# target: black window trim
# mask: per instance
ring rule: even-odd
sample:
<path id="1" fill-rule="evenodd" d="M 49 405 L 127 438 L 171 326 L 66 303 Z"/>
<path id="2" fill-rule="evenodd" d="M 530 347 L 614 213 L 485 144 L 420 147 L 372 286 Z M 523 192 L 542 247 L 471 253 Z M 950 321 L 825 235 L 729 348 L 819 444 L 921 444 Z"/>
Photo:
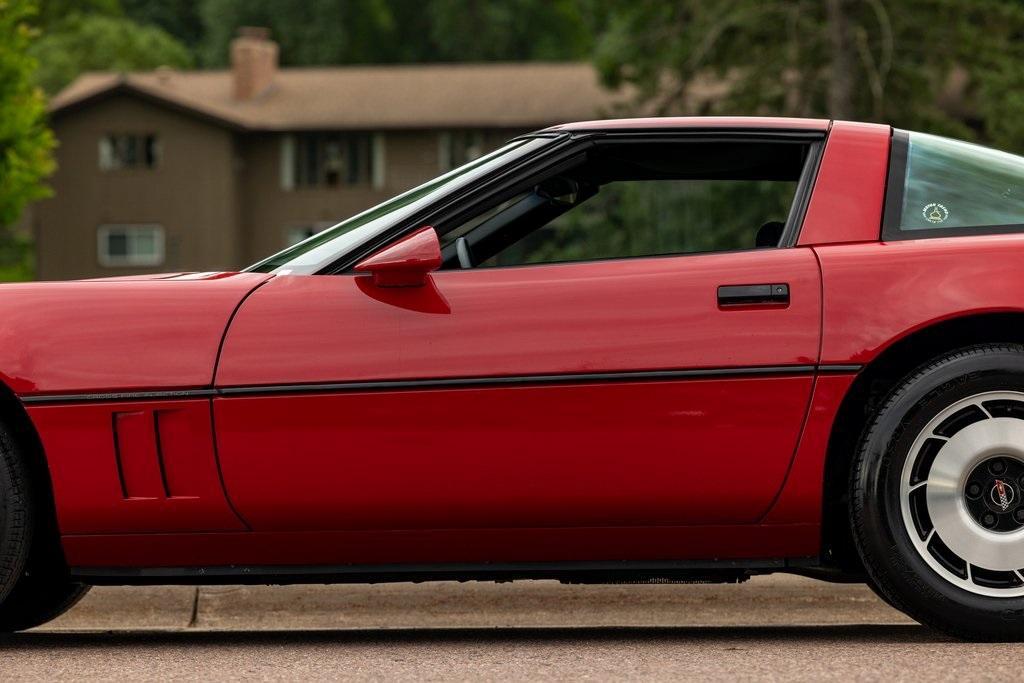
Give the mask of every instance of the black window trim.
<path id="1" fill-rule="evenodd" d="M 595 144 L 622 143 L 662 143 L 668 140 L 696 138 L 708 142 L 744 140 L 790 144 L 800 142 L 808 144 L 808 151 L 780 243 L 777 248 L 790 248 L 796 245 L 819 171 L 828 131 L 814 131 L 779 129 L 733 129 L 707 128 L 709 129 L 584 131 L 557 135 L 565 138 L 531 158 L 521 159 L 511 167 L 499 170 L 491 177 L 482 179 L 477 188 L 468 188 L 443 198 L 439 202 L 343 255 L 316 274 L 353 274 L 352 268 L 362 259 L 424 225 L 441 225 L 461 217 L 468 218 L 492 203 L 540 175 L 551 173 L 558 167 L 572 165 L 578 157 Z M 650 255 L 654 258 L 715 253 L 728 253 L 747 250 L 730 250 L 726 252 L 702 252 L 698 254 L 666 254 Z M 520 136 L 516 140 L 551 136 L 543 133 Z M 570 263 L 594 262 L 590 260 Z"/>
<path id="2" fill-rule="evenodd" d="M 1024 223 L 1018 224 L 985 225 L 942 228 L 901 229 L 900 224 L 902 214 L 911 130 L 893 129 L 890 148 L 890 158 L 885 193 L 882 225 L 880 241 L 902 241 L 935 238 L 1024 233 Z"/>
<path id="3" fill-rule="evenodd" d="M 790 248 L 796 246 L 810 202 L 819 172 L 825 145 L 825 137 L 823 136 L 810 143 L 807 157 L 799 178 L 797 187 L 780 241 L 777 248 Z"/>

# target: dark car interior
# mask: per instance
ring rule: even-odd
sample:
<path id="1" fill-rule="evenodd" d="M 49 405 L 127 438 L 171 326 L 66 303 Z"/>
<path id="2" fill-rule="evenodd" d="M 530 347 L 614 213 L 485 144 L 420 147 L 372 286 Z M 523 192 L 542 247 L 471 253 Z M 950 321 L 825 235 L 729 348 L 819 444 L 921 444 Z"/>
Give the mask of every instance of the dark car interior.
<path id="1" fill-rule="evenodd" d="M 742 141 L 658 142 L 653 141 L 597 144 L 573 167 L 534 181 L 529 189 L 517 191 L 471 219 L 442 230 L 443 268 L 451 269 L 636 256 L 777 247 L 782 239 L 800 175 L 809 155 L 809 144 L 786 141 Z"/>

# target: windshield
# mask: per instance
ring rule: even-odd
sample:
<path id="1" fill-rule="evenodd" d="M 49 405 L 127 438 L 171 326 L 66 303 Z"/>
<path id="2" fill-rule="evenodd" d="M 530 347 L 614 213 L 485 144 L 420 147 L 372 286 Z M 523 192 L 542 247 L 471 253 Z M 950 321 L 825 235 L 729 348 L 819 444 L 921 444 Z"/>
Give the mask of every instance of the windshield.
<path id="1" fill-rule="evenodd" d="M 476 181 L 502 165 L 529 154 L 550 142 L 552 138 L 531 138 L 511 142 L 497 150 L 410 190 L 321 232 L 250 267 L 245 271 L 284 274 L 314 274 L 326 267 L 357 245 L 375 236 L 426 207 L 445 194 Z"/>

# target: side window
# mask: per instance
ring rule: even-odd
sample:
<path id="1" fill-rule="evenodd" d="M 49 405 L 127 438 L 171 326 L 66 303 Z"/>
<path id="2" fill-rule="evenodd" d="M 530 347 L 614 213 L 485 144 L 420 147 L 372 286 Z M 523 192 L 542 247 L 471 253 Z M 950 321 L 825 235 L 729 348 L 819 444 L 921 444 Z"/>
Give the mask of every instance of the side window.
<path id="1" fill-rule="evenodd" d="M 493 267 L 676 254 L 686 254 L 775 247 L 781 243 L 804 167 L 810 155 L 810 144 L 778 141 L 688 142 L 676 143 L 663 141 L 655 144 L 634 143 L 598 145 L 576 166 L 544 179 L 458 226 L 448 226 L 441 241 L 446 268 Z"/>
<path id="2" fill-rule="evenodd" d="M 281 148 L 281 180 L 283 189 L 310 188 L 330 188 L 346 186 L 377 184 L 379 172 L 375 165 L 380 165 L 380 155 L 374 149 L 380 143 L 376 136 L 366 133 L 299 133 L 283 136 Z"/>
<path id="3" fill-rule="evenodd" d="M 884 236 L 895 239 L 950 235 L 967 232 L 974 233 L 1024 231 L 1024 158 L 977 145 L 926 134 L 895 131 L 894 138 Z"/>

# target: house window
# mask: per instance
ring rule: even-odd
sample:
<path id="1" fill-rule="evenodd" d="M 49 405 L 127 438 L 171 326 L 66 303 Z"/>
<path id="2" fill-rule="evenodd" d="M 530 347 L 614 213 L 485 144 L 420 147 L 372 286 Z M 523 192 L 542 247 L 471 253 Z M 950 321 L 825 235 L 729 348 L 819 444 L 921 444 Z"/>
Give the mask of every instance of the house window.
<path id="1" fill-rule="evenodd" d="M 163 226 L 152 224 L 142 225 L 103 225 L 98 228 L 98 258 L 100 265 L 109 267 L 126 266 L 157 266 L 163 264 L 165 259 L 165 235 Z"/>
<path id="2" fill-rule="evenodd" d="M 151 169 L 158 166 L 160 155 L 160 147 L 158 135 L 150 134 L 106 134 L 99 139 L 99 166 L 101 170 L 144 169 Z"/>
<path id="3" fill-rule="evenodd" d="M 439 137 L 439 166 L 441 171 L 445 172 L 461 166 L 484 155 L 484 136 L 482 131 L 467 130 L 444 132 Z"/>
<path id="4" fill-rule="evenodd" d="M 286 189 L 336 187 L 347 185 L 367 185 L 376 183 L 378 175 L 375 168 L 382 156 L 375 150 L 379 141 L 375 135 L 366 133 L 302 133 L 284 136 L 282 144 L 282 186 Z"/>

